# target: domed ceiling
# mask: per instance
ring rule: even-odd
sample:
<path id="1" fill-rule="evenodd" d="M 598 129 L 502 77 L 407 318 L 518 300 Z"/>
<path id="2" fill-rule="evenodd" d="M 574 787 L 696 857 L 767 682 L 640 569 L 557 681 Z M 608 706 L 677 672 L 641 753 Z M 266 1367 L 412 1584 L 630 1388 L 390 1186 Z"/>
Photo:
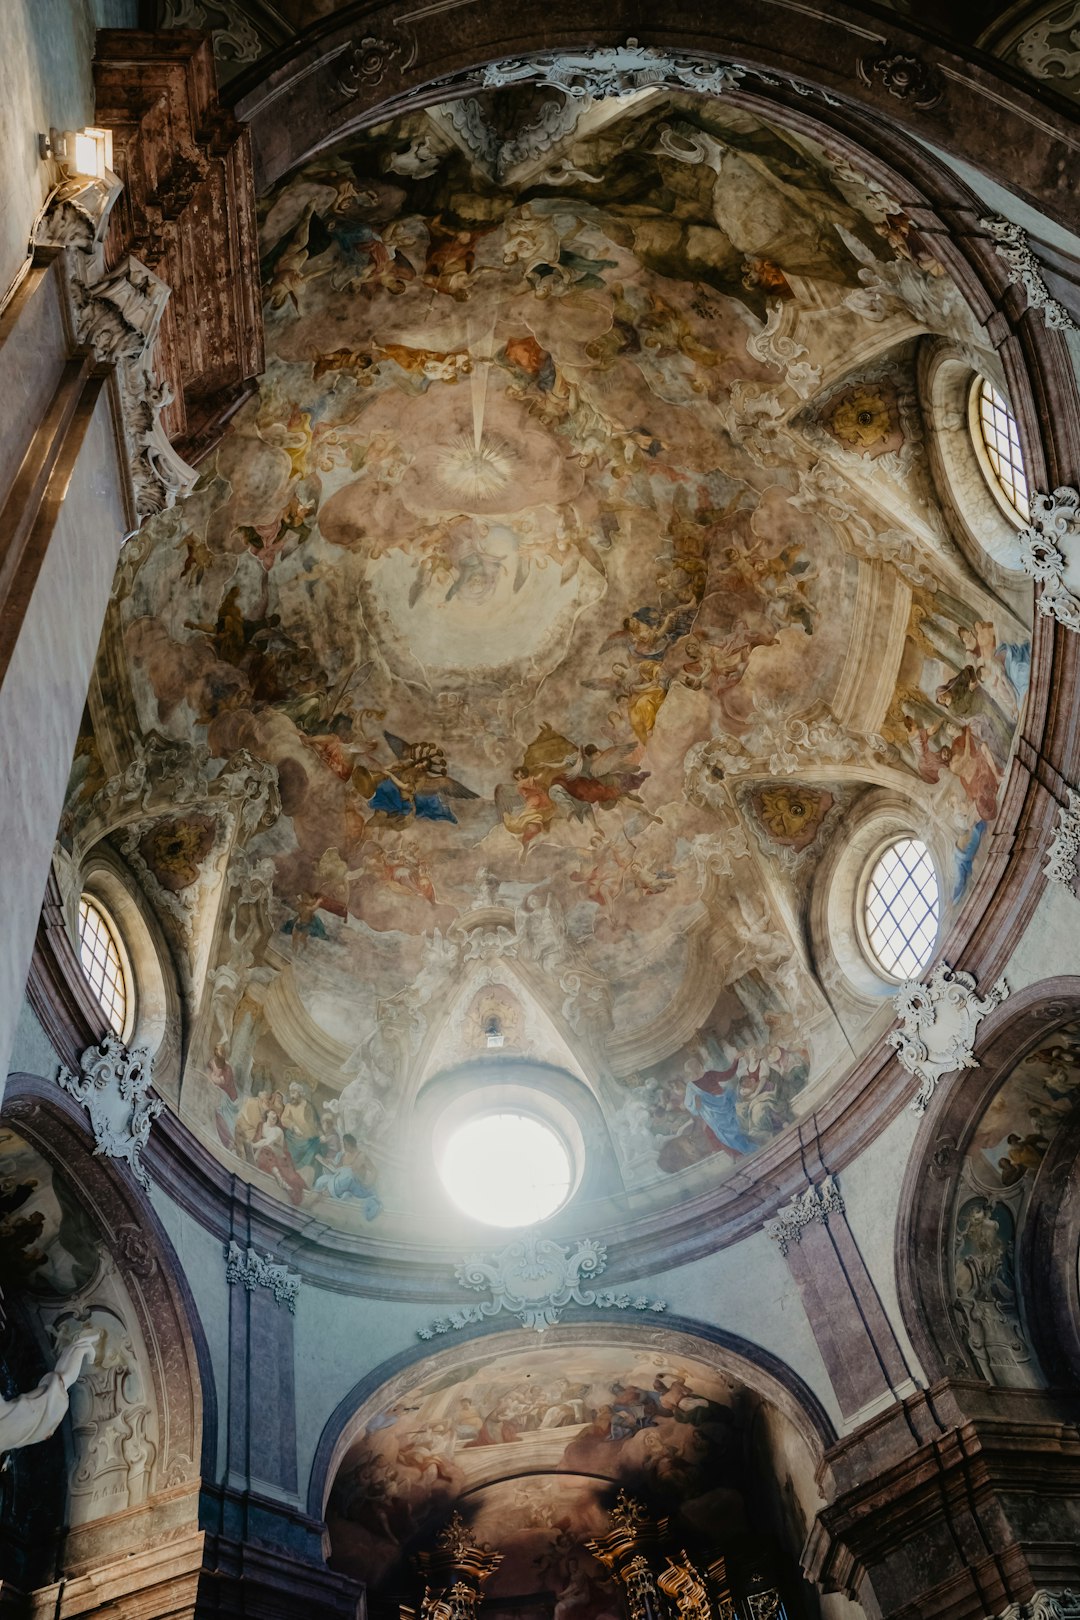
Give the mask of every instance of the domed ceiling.
<path id="1" fill-rule="evenodd" d="M 936 498 L 916 385 L 916 344 L 927 331 L 952 340 L 977 364 L 985 336 L 897 203 L 840 159 L 733 104 L 658 91 L 570 108 L 560 129 L 539 130 L 528 88 L 415 113 L 326 153 L 266 197 L 262 215 L 268 371 L 181 507 L 155 521 L 124 552 L 63 833 L 76 864 L 105 836 L 134 871 L 172 946 L 189 1020 L 183 1063 L 159 1059 L 158 1085 L 223 1163 L 295 1208 L 369 1238 L 434 1240 L 415 1216 L 415 1098 L 434 1075 L 486 1053 L 485 1030 L 496 1016 L 505 1050 L 567 1071 L 593 1090 L 617 1157 L 620 1221 L 714 1185 L 817 1102 L 869 1040 L 878 1009 L 821 971 L 809 924 L 813 880 L 867 794 L 884 795 L 947 854 L 945 922 L 985 849 L 1022 701 L 1027 630 L 964 561 Z M 326 1175 L 350 1132 L 349 1176 Z"/>

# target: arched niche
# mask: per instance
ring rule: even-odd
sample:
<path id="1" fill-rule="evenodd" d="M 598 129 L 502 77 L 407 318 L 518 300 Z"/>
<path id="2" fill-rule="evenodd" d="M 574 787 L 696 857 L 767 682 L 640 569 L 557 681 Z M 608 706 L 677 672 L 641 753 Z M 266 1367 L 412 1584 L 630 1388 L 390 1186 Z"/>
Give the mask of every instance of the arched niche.
<path id="1" fill-rule="evenodd" d="M 413 1555 L 456 1510 L 475 1528 L 475 1538 L 504 1551 L 504 1568 L 489 1592 L 492 1610 L 528 1602 L 526 1565 L 559 1596 L 561 1584 L 575 1580 L 597 1613 L 603 1612 L 602 1571 L 559 1551 L 606 1530 L 609 1510 L 621 1488 L 643 1500 L 703 1557 L 773 1556 L 797 1614 L 816 1615 L 818 1596 L 798 1575 L 798 1560 L 822 1503 L 816 1473 L 834 1431 L 814 1396 L 781 1362 L 738 1338 L 678 1317 L 656 1327 L 613 1321 L 560 1323 L 543 1334 L 517 1329 L 476 1333 L 445 1350 L 409 1353 L 378 1367 L 345 1397 L 324 1427 L 310 1477 L 308 1510 L 326 1522 L 330 1566 L 367 1583 L 372 1610 L 407 1599 Z"/>
<path id="2" fill-rule="evenodd" d="M 1080 1371 L 1080 1284 L 1076 1275 L 1080 1222 L 1067 1191 L 1080 1140 L 1080 978 L 1050 978 L 1013 996 L 983 1023 L 976 1068 L 947 1078 L 928 1107 L 905 1177 L 897 1236 L 897 1271 L 903 1316 L 930 1383 L 941 1377 L 975 1377 L 1002 1388 L 1031 1389 L 1075 1381 Z"/>
<path id="3" fill-rule="evenodd" d="M 50 1081 L 17 1072 L 9 1080 L 0 1130 L 0 1185 L 3 1189 L 4 1303 L 17 1311 L 41 1374 L 55 1362 L 57 1350 L 84 1326 L 99 1332 L 99 1349 L 72 1390 L 70 1414 L 52 1441 L 59 1527 L 65 1527 L 50 1574 L 67 1582 L 72 1605 L 96 1606 L 94 1587 L 110 1569 L 128 1592 L 154 1587 L 154 1602 L 177 1601 L 193 1601 L 202 1555 L 198 1502 L 203 1478 L 213 1467 L 216 1404 L 208 1350 L 179 1262 L 151 1207 L 125 1168 L 93 1153 L 81 1111 Z M 33 1477 L 38 1461 L 32 1448 L 12 1455 L 15 1474 Z M 168 1541 L 171 1556 L 163 1568 L 137 1554 Z"/>

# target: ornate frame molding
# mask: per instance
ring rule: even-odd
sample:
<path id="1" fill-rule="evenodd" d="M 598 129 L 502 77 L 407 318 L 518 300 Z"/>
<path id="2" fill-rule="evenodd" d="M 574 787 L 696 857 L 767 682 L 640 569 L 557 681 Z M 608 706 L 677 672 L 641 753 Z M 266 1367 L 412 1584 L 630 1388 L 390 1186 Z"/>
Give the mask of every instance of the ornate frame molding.
<path id="1" fill-rule="evenodd" d="M 160 1098 L 150 1095 L 150 1054 L 144 1047 L 130 1052 L 116 1034 L 108 1032 L 97 1047 L 88 1047 L 80 1056 L 77 1073 L 61 1064 L 56 1076 L 57 1084 L 86 1109 L 97 1145 L 96 1154 L 126 1161 L 134 1178 L 148 1192 L 151 1180 L 141 1162 L 141 1152 L 146 1146 L 153 1120 L 159 1116 L 164 1106 Z"/>
<path id="2" fill-rule="evenodd" d="M 980 1021 L 1010 994 L 1004 979 L 999 979 L 983 998 L 976 994 L 976 980 L 970 973 L 954 970 L 944 961 L 938 962 L 926 983 L 914 980 L 904 984 L 893 999 L 901 1028 L 888 1033 L 887 1042 L 896 1050 L 902 1066 L 921 1083 L 911 1106 L 916 1113 L 923 1114 L 939 1083 L 950 1073 L 980 1066 L 974 1056 L 975 1037 Z"/>

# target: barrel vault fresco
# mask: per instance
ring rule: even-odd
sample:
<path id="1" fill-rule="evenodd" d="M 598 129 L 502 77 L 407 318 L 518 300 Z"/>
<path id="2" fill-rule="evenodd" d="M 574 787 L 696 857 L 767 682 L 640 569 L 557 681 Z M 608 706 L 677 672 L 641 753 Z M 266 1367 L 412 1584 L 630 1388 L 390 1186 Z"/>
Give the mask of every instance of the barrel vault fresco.
<path id="1" fill-rule="evenodd" d="M 961 899 L 986 848 L 1026 688 L 1028 631 L 1008 601 L 988 590 L 963 557 L 935 495 L 914 362 L 921 335 L 945 336 L 979 361 L 986 337 L 898 204 L 839 158 L 735 105 L 659 91 L 603 102 L 508 170 L 459 103 L 410 115 L 325 153 L 266 197 L 261 219 L 268 370 L 181 506 L 157 519 L 125 551 L 65 815 L 64 842 L 75 861 L 106 837 L 137 876 L 173 947 L 190 1027 L 182 1073 L 160 1080 L 174 1108 L 224 1161 L 291 1205 L 360 1234 L 408 1234 L 413 1101 L 431 1075 L 478 1053 L 494 1005 L 510 1051 L 570 1070 L 593 1089 L 611 1134 L 630 1207 L 655 1208 L 689 1185 L 711 1186 L 806 1111 L 850 1063 L 875 1007 L 843 1012 L 814 972 L 807 928 L 814 872 L 870 791 L 909 806 L 948 854 L 946 910 Z"/>

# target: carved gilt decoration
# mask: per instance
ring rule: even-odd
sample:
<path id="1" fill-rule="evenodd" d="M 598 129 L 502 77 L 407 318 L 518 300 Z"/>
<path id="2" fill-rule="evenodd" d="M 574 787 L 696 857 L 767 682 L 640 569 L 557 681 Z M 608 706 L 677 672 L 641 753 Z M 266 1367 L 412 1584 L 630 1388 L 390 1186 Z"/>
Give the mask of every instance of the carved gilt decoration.
<path id="1" fill-rule="evenodd" d="M 151 1057 L 145 1047 L 129 1051 L 116 1034 L 108 1033 L 98 1047 L 88 1047 L 80 1057 L 78 1074 L 61 1065 L 56 1077 L 58 1084 L 86 1108 L 95 1139 L 96 1154 L 126 1160 L 141 1187 L 149 1191 L 150 1179 L 139 1158 L 148 1140 L 151 1124 L 164 1107 L 161 1100 L 148 1094 L 151 1083 Z"/>
<path id="2" fill-rule="evenodd" d="M 232 1239 L 225 1251 L 227 1284 L 241 1284 L 250 1293 L 258 1286 L 269 1290 L 277 1303 L 287 1305 L 290 1313 L 294 1314 L 301 1282 L 300 1276 L 268 1254 L 263 1256 L 250 1246 L 245 1251 Z"/>
<path id="3" fill-rule="evenodd" d="M 977 995 L 975 977 L 939 962 L 926 984 L 909 980 L 893 998 L 901 1028 L 888 1034 L 888 1043 L 894 1047 L 904 1068 L 921 1083 L 911 1106 L 916 1113 L 923 1113 L 939 1082 L 950 1073 L 979 1066 L 974 1056 L 974 1039 L 980 1020 L 1005 1000 L 1009 989 L 1002 978 L 983 996 Z"/>
<path id="4" fill-rule="evenodd" d="M 766 1229 L 769 1235 L 777 1244 L 781 1254 L 786 1255 L 792 1243 L 799 1244 L 804 1229 L 815 1222 L 827 1226 L 830 1213 L 844 1213 L 845 1206 L 835 1175 L 829 1174 L 819 1183 L 813 1184 L 782 1208 L 775 1219 L 767 1224 Z"/>

